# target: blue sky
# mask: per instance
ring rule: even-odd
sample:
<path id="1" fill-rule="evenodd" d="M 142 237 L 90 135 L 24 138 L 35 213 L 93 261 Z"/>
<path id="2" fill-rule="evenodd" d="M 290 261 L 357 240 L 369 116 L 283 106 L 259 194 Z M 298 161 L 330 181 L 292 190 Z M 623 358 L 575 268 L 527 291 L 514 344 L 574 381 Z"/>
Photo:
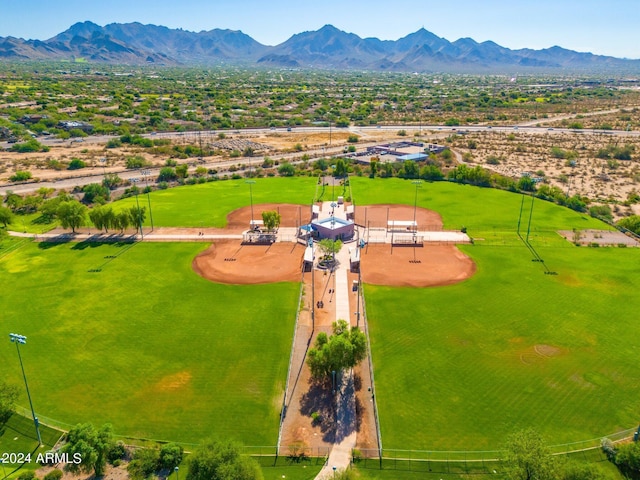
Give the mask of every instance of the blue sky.
<path id="1" fill-rule="evenodd" d="M 75 22 L 89 20 L 101 25 L 116 22 L 142 22 L 194 31 L 222 28 L 241 30 L 263 44 L 275 45 L 302 31 L 316 30 L 328 23 L 359 36 L 395 40 L 423 27 L 439 36 L 452 41 L 462 37 L 470 37 L 477 41 L 491 40 L 510 48 L 545 48 L 556 45 L 583 52 L 640 59 L 640 42 L 637 34 L 640 24 L 640 0 L 418 0 L 221 0 L 0 0 L 0 35 L 44 40 L 64 31 Z"/>

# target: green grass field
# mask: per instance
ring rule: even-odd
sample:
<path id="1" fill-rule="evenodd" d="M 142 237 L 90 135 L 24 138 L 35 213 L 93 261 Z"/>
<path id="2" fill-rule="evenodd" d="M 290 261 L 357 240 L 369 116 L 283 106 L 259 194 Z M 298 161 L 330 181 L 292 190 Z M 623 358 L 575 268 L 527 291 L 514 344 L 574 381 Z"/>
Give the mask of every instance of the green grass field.
<path id="1" fill-rule="evenodd" d="M 224 227 L 226 223 L 226 216 L 233 210 L 250 205 L 250 192 L 249 185 L 244 179 L 220 181 L 151 192 L 149 200 L 146 194 L 137 196 L 141 206 L 147 208 L 145 225 L 150 225 L 148 202 L 150 199 L 154 225 L 172 227 Z M 265 203 L 284 203 L 310 205 L 314 196 L 317 177 L 296 177 L 294 178 L 257 178 L 251 188 L 254 205 Z M 136 204 L 135 196 L 120 201 L 115 204 L 118 208 L 129 207 Z"/>
<path id="2" fill-rule="evenodd" d="M 636 363 L 638 330 L 633 320 L 640 306 L 639 248 L 576 248 L 555 233 L 557 229 L 608 228 L 588 216 L 536 199 L 531 226 L 531 242 L 546 263 L 537 263 L 515 233 L 523 196 L 501 191 L 442 182 L 421 184 L 417 205 L 440 212 L 446 228 L 457 229 L 466 226 L 476 245 L 461 247 L 479 266 L 474 278 L 454 286 L 421 290 L 365 286 L 383 442 L 385 448 L 485 450 L 501 448 L 506 434 L 534 424 L 553 444 L 594 438 L 636 425 L 638 408 Z M 9 293 L 0 297 L 6 330 L 29 336 L 22 352 L 37 412 L 70 425 L 81 421 L 113 422 L 117 434 L 197 443 L 205 437 L 232 438 L 254 446 L 275 444 L 299 285 L 228 286 L 209 283 L 191 272 L 191 260 L 204 246 L 200 244 L 73 245 L 40 245 L 12 238 L 0 244 L 0 290 Z M 155 192 L 151 196 L 155 226 L 223 226 L 228 212 L 249 204 L 248 184 L 241 180 L 210 183 Z M 257 179 L 252 188 L 254 205 L 267 202 L 309 204 L 316 191 L 316 178 Z M 399 203 L 414 205 L 415 186 L 408 180 L 353 178 L 351 182 L 356 204 Z M 0 365 L 13 383 L 21 382 L 15 348 L 8 342 L 0 351 Z M 532 199 L 525 198 L 521 231 L 525 234 Z M 115 205 L 132 205 L 135 197 Z M 559 275 L 544 275 L 545 266 Z M 146 206 L 146 194 L 138 198 Z"/>
<path id="3" fill-rule="evenodd" d="M 479 266 L 476 275 L 464 283 L 448 287 L 411 289 L 365 286 L 383 442 L 386 448 L 438 450 L 476 450 L 501 448 L 506 435 L 518 429 L 535 425 L 553 444 L 584 440 L 631 427 L 636 423 L 640 401 L 636 394 L 640 378 L 636 365 L 640 346 L 637 341 L 640 329 L 634 319 L 640 306 L 637 290 L 640 286 L 640 250 L 615 248 L 575 248 L 565 241 L 549 239 L 549 246 L 536 246 L 547 267 L 559 275 L 544 275 L 544 264 L 532 261 L 532 255 L 522 242 L 512 241 L 506 246 L 486 246 L 482 243 L 461 247 Z M 486 211 L 502 217 L 492 222 L 497 228 L 507 230 L 510 211 L 519 207 L 520 195 L 447 184 L 431 185 L 450 201 L 419 199 L 419 205 L 431 206 L 442 213 L 446 225 L 463 223 L 485 233 L 492 218 Z M 570 229 L 577 225 L 599 226 L 596 221 L 549 203 L 536 200 L 533 223 L 538 230 Z M 458 188 L 471 195 L 462 200 L 450 192 Z M 468 212 L 469 222 L 460 212 Z"/>
<path id="4" fill-rule="evenodd" d="M 21 349 L 36 411 L 44 421 L 46 416 L 70 424 L 88 421 L 98 424 L 111 422 L 117 434 L 191 442 L 212 436 L 237 439 L 251 445 L 272 445 L 276 442 L 280 404 L 284 387 L 299 288 L 297 284 L 276 284 L 257 286 L 216 285 L 199 277 L 191 269 L 192 258 L 205 247 L 201 244 L 137 244 L 133 245 L 39 244 L 28 243 L 0 260 L 0 291 L 11 293 L 0 298 L 5 332 L 16 332 L 28 336 L 28 343 Z M 7 340 L 0 353 L 3 375 L 17 385 L 22 381 L 14 345 Z"/>
<path id="5" fill-rule="evenodd" d="M 44 425 L 40 425 L 40 433 L 43 445 L 41 448 L 38 444 L 38 439 L 32 418 L 14 414 L 9 419 L 6 423 L 0 425 L 0 455 L 9 454 L 7 458 L 7 463 L 3 463 L 3 469 L 0 473 L 4 479 L 5 476 L 14 477 L 24 470 L 34 470 L 39 466 L 36 462 L 38 453 L 43 453 L 55 445 L 61 436 L 61 432 L 48 427 Z M 21 459 L 20 463 L 10 463 L 12 453 L 18 455 L 15 459 Z M 30 462 L 25 456 L 31 453 Z"/>

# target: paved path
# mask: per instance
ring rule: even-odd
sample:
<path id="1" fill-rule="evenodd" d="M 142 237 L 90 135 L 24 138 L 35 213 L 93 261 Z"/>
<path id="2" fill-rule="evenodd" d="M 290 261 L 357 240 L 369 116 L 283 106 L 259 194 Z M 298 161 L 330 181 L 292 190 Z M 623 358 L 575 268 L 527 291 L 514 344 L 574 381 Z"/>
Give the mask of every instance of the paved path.
<path id="1" fill-rule="evenodd" d="M 336 429 L 335 442 L 330 452 L 327 462 L 315 479 L 328 480 L 334 477 L 335 471 L 342 471 L 350 466 L 352 455 L 352 450 L 356 445 L 357 432 L 356 401 L 354 382 L 352 371 L 343 372 L 339 380 L 340 388 L 336 396 Z M 348 248 L 343 247 L 336 256 L 338 264 L 334 272 L 335 278 L 335 300 L 336 320 L 341 319 L 350 322 L 351 317 L 350 294 L 350 287 L 348 283 L 348 272 L 350 268 Z M 332 211 L 336 218 L 347 220 L 343 204 L 332 208 L 330 202 L 324 202 L 319 218 L 327 218 Z"/>

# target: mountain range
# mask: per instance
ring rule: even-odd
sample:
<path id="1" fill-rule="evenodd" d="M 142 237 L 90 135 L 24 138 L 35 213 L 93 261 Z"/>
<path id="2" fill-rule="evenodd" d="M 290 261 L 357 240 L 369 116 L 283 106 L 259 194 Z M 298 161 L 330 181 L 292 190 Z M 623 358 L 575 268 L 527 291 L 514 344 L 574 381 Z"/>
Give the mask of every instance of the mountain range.
<path id="1" fill-rule="evenodd" d="M 121 64 L 150 64 L 176 66 L 234 64 L 273 67 L 435 73 L 495 73 L 502 72 L 521 73 L 525 72 L 554 73 L 580 72 L 589 73 L 640 73 L 640 60 L 630 60 L 573 51 L 556 46 L 542 50 L 524 49 L 513 50 L 489 41 L 479 43 L 470 38 L 464 38 L 451 42 L 434 34 L 423 28 L 395 41 L 363 38 L 327 25 L 316 31 L 302 32 L 275 46 L 266 46 L 240 31 L 221 29 L 198 32 L 137 23 L 114 23 L 103 26 L 88 21 L 75 24 L 65 31 L 47 40 L 28 40 L 12 37 L 0 37 L 0 60 L 76 60 L 81 58 L 91 62 Z"/>

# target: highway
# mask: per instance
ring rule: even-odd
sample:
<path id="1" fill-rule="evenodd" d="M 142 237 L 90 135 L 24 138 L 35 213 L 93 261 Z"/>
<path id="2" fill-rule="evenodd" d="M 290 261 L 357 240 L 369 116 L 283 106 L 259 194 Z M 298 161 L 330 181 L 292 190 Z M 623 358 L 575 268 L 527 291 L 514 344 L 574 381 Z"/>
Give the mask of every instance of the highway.
<path id="1" fill-rule="evenodd" d="M 413 138 L 413 133 L 419 131 L 424 135 L 440 138 L 453 134 L 484 132 L 516 133 L 558 135 L 568 134 L 585 135 L 603 135 L 621 137 L 640 137 L 640 131 L 556 128 L 535 126 L 528 122 L 520 125 L 502 126 L 468 125 L 462 126 L 423 125 L 419 126 L 411 125 L 350 126 L 345 128 L 317 126 L 299 127 L 292 127 L 290 132 L 285 128 L 253 128 L 238 130 L 223 130 L 176 132 L 161 132 L 141 135 L 145 137 L 155 139 L 169 139 L 175 141 L 185 137 L 196 144 L 198 134 L 210 137 L 223 133 L 228 136 L 235 135 L 248 137 L 271 134 L 278 132 L 295 134 L 316 133 L 342 132 L 346 131 L 361 137 L 357 145 L 358 150 L 386 141 L 377 136 L 374 141 L 366 141 L 372 132 L 385 132 L 389 134 L 388 140 L 398 140 L 397 131 L 406 130 L 409 138 Z M 105 172 L 100 168 L 94 168 L 94 173 L 79 177 L 65 178 L 53 181 L 44 181 L 0 186 L 0 195 L 5 195 L 8 190 L 18 194 L 27 194 L 44 187 L 70 190 L 77 186 L 101 182 Z M 193 159 L 188 163 L 224 171 L 233 165 L 241 164 L 257 167 L 263 163 L 264 156 L 256 156 L 214 161 Z M 342 154 L 344 145 L 334 146 L 300 152 L 271 155 L 279 160 L 283 158 L 294 163 L 305 153 L 311 159 Z M 127 170 L 123 168 L 116 172 L 111 168 L 110 173 L 116 173 L 124 180 L 139 178 L 144 181 L 140 170 Z M 119 137 L 102 135 L 85 137 L 82 142 L 90 145 L 105 144 L 111 139 Z M 49 137 L 38 140 L 45 145 L 52 146 L 73 144 L 74 140 L 64 140 Z M 157 177 L 160 167 L 145 168 L 151 183 Z M 0 148 L 10 148 L 10 144 L 2 141 Z"/>

